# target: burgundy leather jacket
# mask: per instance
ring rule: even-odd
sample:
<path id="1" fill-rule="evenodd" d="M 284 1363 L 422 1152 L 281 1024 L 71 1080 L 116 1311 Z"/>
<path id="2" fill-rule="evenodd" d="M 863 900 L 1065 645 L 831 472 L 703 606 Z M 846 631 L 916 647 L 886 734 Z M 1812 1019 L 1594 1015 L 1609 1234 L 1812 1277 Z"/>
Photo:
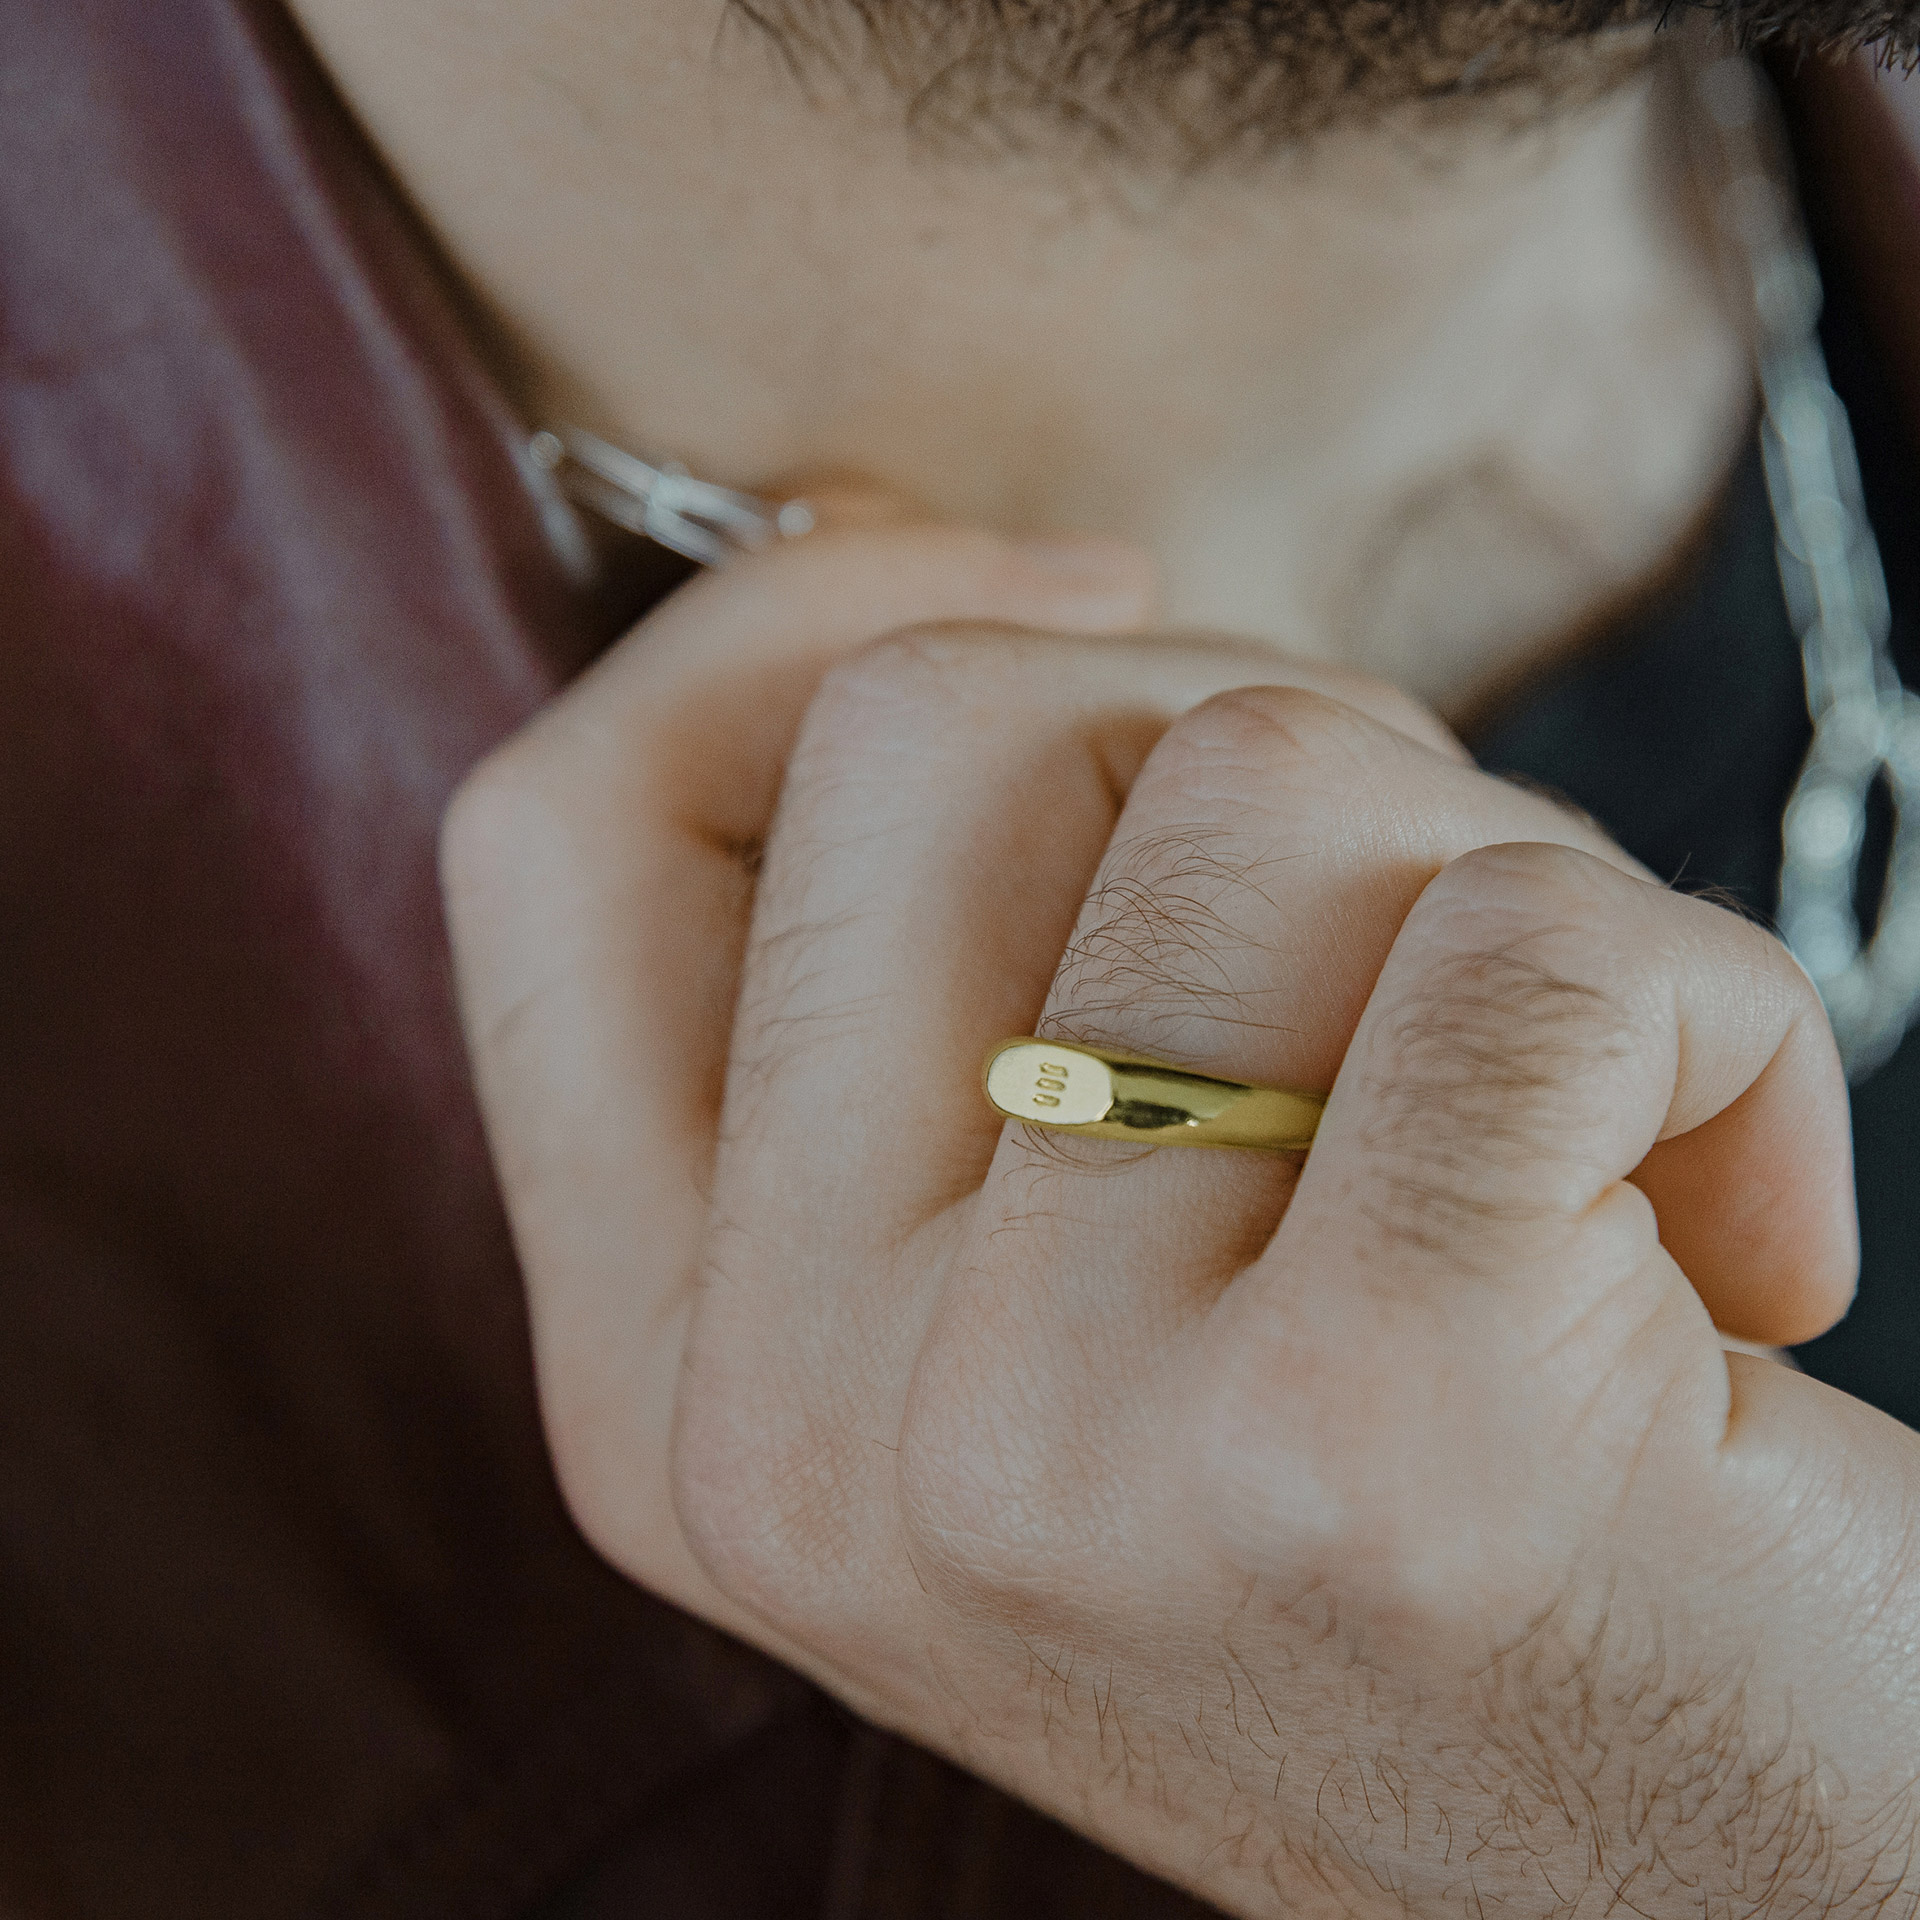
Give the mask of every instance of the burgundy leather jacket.
<path id="1" fill-rule="evenodd" d="M 459 774 L 613 637 L 623 617 L 567 582 L 515 463 L 519 437 L 425 245 L 296 35 L 265 0 L 0 0 L 0 1911 L 10 1920 L 269 1920 L 269 1916 L 690 1917 L 1148 1916 L 1198 1913 L 1194 1904 L 915 1749 L 861 1727 L 792 1675 L 627 1585 L 584 1547 L 557 1498 L 536 1422 L 521 1296 L 452 1015 L 432 859 L 438 813 Z M 1866 84 L 1830 70 L 1805 77 L 1807 156 L 1877 287 L 1895 365 L 1919 369 L 1915 181 Z"/>

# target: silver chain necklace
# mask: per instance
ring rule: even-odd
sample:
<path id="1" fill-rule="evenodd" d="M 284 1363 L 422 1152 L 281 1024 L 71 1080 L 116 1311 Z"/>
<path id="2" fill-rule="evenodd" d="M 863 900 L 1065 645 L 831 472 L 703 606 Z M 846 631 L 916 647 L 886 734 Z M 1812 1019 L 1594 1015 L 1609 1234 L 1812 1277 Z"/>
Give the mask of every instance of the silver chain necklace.
<path id="1" fill-rule="evenodd" d="M 717 567 L 734 557 L 813 530 L 814 513 L 801 499 L 776 503 L 697 479 L 676 463 L 653 464 L 580 429 L 563 425 L 540 428 L 526 446 L 535 473 L 550 476 L 567 498 L 629 532 L 643 536 L 704 566 Z"/>
<path id="2" fill-rule="evenodd" d="M 1890 611 L 1883 567 L 1865 505 L 1849 416 L 1832 385 L 1818 334 L 1823 288 L 1790 181 L 1785 134 L 1765 78 L 1746 57 L 1694 57 L 1689 68 L 1713 151 L 1702 156 L 1729 262 L 1750 299 L 1762 412 L 1761 443 L 1784 597 L 1801 650 L 1813 739 L 1784 816 L 1779 929 L 1823 996 L 1850 1078 L 1862 1079 L 1893 1055 L 1920 1007 L 1920 698 L 1903 687 L 1889 653 Z M 1876 922 L 1870 934 L 1856 912 L 1871 793 L 1883 781 L 1895 821 Z"/>
<path id="3" fill-rule="evenodd" d="M 1686 62 L 1708 139 L 1701 152 L 1726 253 L 1751 306 L 1762 414 L 1761 439 L 1782 587 L 1802 655 L 1813 740 L 1784 817 L 1779 919 L 1782 934 L 1821 992 L 1851 1078 L 1861 1079 L 1892 1056 L 1920 1007 L 1920 698 L 1902 687 L 1888 650 L 1889 608 L 1883 568 L 1865 508 L 1851 426 L 1830 380 L 1818 333 L 1822 284 L 1788 179 L 1785 138 L 1764 77 L 1745 56 L 1708 53 L 1696 40 Z M 803 502 L 772 503 L 697 480 L 677 466 L 654 466 L 577 429 L 553 426 L 532 436 L 531 463 L 577 502 L 706 566 L 808 531 L 813 518 Z M 1895 830 L 1876 925 L 1869 935 L 1855 911 L 1870 792 L 1884 779 Z"/>

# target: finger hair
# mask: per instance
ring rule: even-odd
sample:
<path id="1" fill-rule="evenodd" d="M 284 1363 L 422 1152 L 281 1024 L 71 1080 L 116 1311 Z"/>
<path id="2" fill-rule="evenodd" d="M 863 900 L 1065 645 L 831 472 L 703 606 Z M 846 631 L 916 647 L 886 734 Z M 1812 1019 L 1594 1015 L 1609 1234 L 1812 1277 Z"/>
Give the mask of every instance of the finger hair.
<path id="1" fill-rule="evenodd" d="M 1482 1920 L 1593 1920 L 1593 1916 L 1686 1913 L 1767 1920 L 1913 1920 L 1920 1911 L 1920 1783 L 1910 1774 L 1851 1780 L 1827 1760 L 1789 1701 L 1760 1686 L 1750 1652 L 1703 1655 L 1691 1630 L 1617 1576 L 1594 1588 L 1578 1577 L 1464 1675 L 1461 1689 L 1407 1690 L 1337 1585 L 1319 1577 L 1290 1592 L 1255 1581 L 1225 1629 L 1200 1686 L 1176 1709 L 1099 1638 L 1016 1635 L 1040 1740 L 1085 1765 L 1087 1722 L 1101 1734 L 1087 1799 L 1149 1795 L 1169 1812 L 1184 1801 L 1192 1775 L 1231 1783 L 1225 1804 L 1206 1803 L 1217 1840 L 1193 1857 L 1192 1884 L 1231 1903 L 1250 1877 L 1270 1886 L 1279 1911 L 1323 1915 L 1415 1911 Z M 1336 1730 L 1300 1708 L 1300 1700 L 1327 1693 L 1339 1703 Z"/>
<path id="2" fill-rule="evenodd" d="M 1462 955 L 1437 971 L 1434 991 L 1401 1009 L 1374 1040 L 1381 1071 L 1369 1074 L 1370 1122 L 1363 1140 L 1370 1170 L 1364 1211 L 1385 1240 L 1461 1261 L 1482 1250 L 1490 1267 L 1505 1257 L 1494 1229 L 1545 1218 L 1564 1199 L 1549 1189 L 1524 1204 L 1511 1196 L 1489 1199 L 1487 1173 L 1537 1165 L 1557 1132 L 1567 1139 L 1567 1165 L 1578 1180 L 1587 1170 L 1575 1140 L 1584 1128 L 1565 1106 L 1566 1079 L 1631 1053 L 1637 1035 L 1631 1014 L 1603 991 L 1560 974 L 1522 944 Z"/>
<path id="3" fill-rule="evenodd" d="M 1644 1599 L 1624 1595 L 1617 1577 L 1593 1600 L 1575 1604 L 1572 1586 L 1477 1674 L 1475 1689 L 1487 1745 L 1468 1772 L 1501 1798 L 1501 1820 L 1477 1836 L 1484 1847 L 1502 1836 L 1550 1845 L 1563 1856 L 1586 1852 L 1589 1878 L 1629 1911 L 1659 1909 L 1691 1884 L 1731 1888 L 1735 1911 L 1778 1916 L 1913 1915 L 1920 1906 L 1914 1881 L 1920 1814 L 1912 1778 L 1854 1793 L 1798 1727 L 1789 1702 L 1759 1711 L 1750 1657 L 1739 1654 L 1703 1662 Z M 1597 1810 L 1610 1805 L 1623 1816 L 1602 1824 Z"/>
<path id="4" fill-rule="evenodd" d="M 1239 836 L 1189 825 L 1141 833 L 1113 848 L 1057 975 L 1049 1018 L 1058 1031 L 1092 1044 L 1183 1053 L 1182 1037 L 1195 1027 L 1244 1026 L 1269 1031 L 1284 1028 L 1285 997 L 1279 985 L 1251 990 L 1236 983 L 1244 975 L 1259 976 L 1265 969 L 1235 965 L 1235 960 L 1264 952 L 1258 934 L 1243 923 L 1238 908 L 1260 905 L 1265 922 L 1280 916 L 1259 864 L 1232 850 Z"/>

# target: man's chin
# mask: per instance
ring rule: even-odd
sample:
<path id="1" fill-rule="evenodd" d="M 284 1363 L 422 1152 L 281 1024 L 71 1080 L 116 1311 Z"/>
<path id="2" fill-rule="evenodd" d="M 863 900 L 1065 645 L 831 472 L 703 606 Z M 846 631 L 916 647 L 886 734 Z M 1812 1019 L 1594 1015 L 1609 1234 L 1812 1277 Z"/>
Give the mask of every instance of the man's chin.
<path id="1" fill-rule="evenodd" d="M 767 38 L 804 88 L 887 98 L 926 141 L 945 149 L 1104 151 L 1122 162 L 1256 160 L 1322 131 L 1413 113 L 1440 122 L 1528 119 L 1609 91 L 1646 63 L 1659 25 L 1673 13 L 1668 0 L 1452 0 L 1416 8 L 1359 0 L 1156 0 L 1119 8 L 1086 0 L 960 0 L 938 8 L 897 0 L 741 0 L 734 18 Z"/>
<path id="2" fill-rule="evenodd" d="M 1415 7 L 1370 0 L 1148 0 L 1116 7 L 1099 0 L 849 0 L 733 0 L 734 20 L 767 37 L 802 86 L 877 91 L 891 99 L 917 133 L 944 149 L 1104 151 L 1120 161 L 1206 164 L 1223 158 L 1258 159 L 1324 130 L 1410 115 L 1432 124 L 1530 122 L 1611 91 L 1648 59 L 1659 29 L 1709 15 L 1744 43 L 1775 42 L 1818 53 L 1877 43 L 1895 60 L 1920 48 L 1920 0 L 1643 0 L 1443 0 Z"/>

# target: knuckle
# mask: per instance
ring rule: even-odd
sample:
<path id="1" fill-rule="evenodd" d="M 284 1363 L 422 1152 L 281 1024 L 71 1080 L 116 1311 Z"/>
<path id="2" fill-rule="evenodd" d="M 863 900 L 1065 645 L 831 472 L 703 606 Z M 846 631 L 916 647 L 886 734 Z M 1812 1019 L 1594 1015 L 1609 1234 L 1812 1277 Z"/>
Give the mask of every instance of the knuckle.
<path id="1" fill-rule="evenodd" d="M 1384 724 L 1316 690 L 1255 685 L 1216 696 L 1177 720 L 1143 769 L 1056 979 L 1050 1013 L 1081 1039 L 1209 1060 L 1232 1035 L 1237 1058 L 1249 1033 L 1286 1031 L 1297 1022 L 1300 962 L 1310 964 L 1317 933 L 1299 909 L 1299 855 L 1335 844 L 1376 811 L 1402 756 L 1428 754 Z"/>
<path id="2" fill-rule="evenodd" d="M 844 1445 L 822 1422 L 769 1420 L 766 1407 L 727 1383 L 703 1382 L 701 1392 L 683 1402 L 674 1436 L 670 1465 L 671 1496 L 684 1538 L 697 1565 L 722 1593 L 784 1631 L 797 1631 L 818 1609 L 818 1595 L 836 1584 L 854 1557 L 854 1509 L 842 1490 Z"/>
<path id="3" fill-rule="evenodd" d="M 1490 1402 L 1480 1370 L 1452 1363 L 1409 1369 L 1406 1350 L 1388 1336 L 1370 1350 L 1298 1323 L 1247 1330 L 1211 1375 L 1204 1399 L 1196 1398 L 1179 1432 L 1174 1460 L 1183 1511 L 1222 1548 L 1229 1563 L 1285 1590 L 1352 1607 L 1354 1620 L 1392 1616 L 1440 1634 L 1492 1604 L 1524 1616 L 1533 1610 L 1539 1567 L 1582 1522 L 1587 1487 L 1570 1476 L 1558 1448 L 1515 1444 L 1529 1434 L 1538 1401 L 1526 1391 Z M 1543 1502 L 1555 1516 L 1513 1539 L 1502 1534 L 1501 1519 L 1515 1505 Z M 1409 1461 L 1445 1459 L 1459 1470 L 1431 1478 L 1408 1470 Z"/>
<path id="4" fill-rule="evenodd" d="M 1008 644 L 987 630 L 947 625 L 907 628 L 876 639 L 830 666 L 812 704 L 815 717 L 865 731 L 877 720 L 896 725 L 904 718 L 916 734 L 927 730 L 933 710 L 968 700 L 975 690 L 1005 677 Z"/>
<path id="5" fill-rule="evenodd" d="M 1369 1173 L 1362 1210 L 1386 1242 L 1447 1258 L 1458 1267 L 1502 1271 L 1510 1256 L 1509 1237 L 1579 1213 L 1606 1176 L 1592 1117 L 1563 1098 L 1569 1080 L 1628 1058 L 1632 1045 L 1608 1010 L 1551 978 L 1487 968 L 1467 988 L 1434 1005 L 1409 1010 L 1390 1048 L 1395 1070 L 1373 1078 L 1373 1110 L 1361 1144 Z M 1515 1043 L 1514 1013 L 1520 1007 L 1535 1019 L 1524 1040 Z"/>
<path id="6" fill-rule="evenodd" d="M 1403 688 L 1349 668 L 1328 666 L 1317 669 L 1317 678 L 1335 701 L 1451 760 L 1473 766 L 1473 757 L 1450 728 L 1433 709 Z"/>
<path id="7" fill-rule="evenodd" d="M 1377 762 L 1380 755 L 1401 744 L 1391 732 L 1356 709 L 1315 690 L 1286 686 L 1249 686 L 1215 695 L 1176 721 L 1150 763 L 1148 773 L 1196 784 L 1211 797 L 1240 795 L 1249 774 L 1260 780 L 1342 785 Z"/>
<path id="8" fill-rule="evenodd" d="M 695 1563 L 722 1593 L 781 1631 L 800 1636 L 809 1621 L 829 1609 L 821 1601 L 834 1590 L 854 1556 L 854 1527 L 845 1503 L 834 1497 L 827 1459 L 804 1441 L 790 1448 L 743 1447 L 736 1438 L 697 1435 L 676 1444 L 672 1487 L 676 1512 Z"/>
<path id="9" fill-rule="evenodd" d="M 1383 1035 L 1396 1082 L 1411 1087 L 1430 1115 L 1436 1105 L 1476 1119 L 1500 1132 L 1529 1131 L 1536 1123 L 1539 1097 L 1552 1094 L 1569 1076 L 1631 1053 L 1642 1028 L 1633 1008 L 1609 989 L 1558 964 L 1564 956 L 1520 939 L 1463 948 L 1440 959 L 1417 990 L 1394 1008 Z"/>
<path id="10" fill-rule="evenodd" d="M 810 1621 L 830 1617 L 875 1522 L 869 1486 L 873 1453 L 870 1424 L 851 1389 L 814 1378 L 811 1391 L 801 1384 L 809 1371 L 789 1348 L 775 1349 L 749 1329 L 765 1287 L 768 1248 L 735 1228 L 710 1243 L 698 1288 L 703 1305 L 683 1367 L 668 1456 L 669 1491 L 682 1537 L 701 1571 L 728 1597 L 785 1632 L 799 1634 Z"/>
<path id="11" fill-rule="evenodd" d="M 1024 1418 L 984 1420 L 977 1409 L 954 1405 L 946 1414 L 918 1420 L 903 1435 L 899 1480 L 900 1522 L 907 1549 L 923 1587 L 960 1613 L 1005 1615 L 1027 1609 L 1042 1592 L 1053 1610 L 1072 1609 L 1085 1568 L 1111 1562 L 1092 1534 L 1100 1503 L 1074 1463 L 1046 1440 L 1043 1423 Z"/>
<path id="12" fill-rule="evenodd" d="M 1450 861 L 1427 888 L 1413 913 L 1431 918 L 1466 913 L 1492 921 L 1503 918 L 1545 927 L 1571 924 L 1573 920 L 1610 919 L 1624 888 L 1642 886 L 1591 854 L 1558 842 L 1511 841 L 1474 848 Z"/>
<path id="13" fill-rule="evenodd" d="M 913 1395 L 900 1431 L 893 1481 L 899 1519 L 916 1573 L 926 1590 L 963 1612 L 1008 1617 L 1043 1605 L 1057 1615 L 1097 1603 L 1099 1590 L 1128 1555 L 1142 1464 L 1111 1404 L 1118 1350 L 1099 1335 L 1054 1330 L 1045 1336 L 1026 1286 L 1005 1283 L 972 1285 L 944 1303 L 919 1354 Z M 1043 1258 L 1069 1264 L 1076 1235 L 1038 1203 L 1020 1224 L 1037 1232 Z M 1032 1184 L 1036 1196 L 1053 1188 L 1044 1175 Z"/>
<path id="14" fill-rule="evenodd" d="M 1386 1589 L 1404 1557 L 1406 1462 L 1416 1438 L 1400 1398 L 1353 1356 L 1297 1335 L 1288 1341 L 1251 1340 L 1232 1356 L 1181 1438 L 1180 1459 L 1193 1508 L 1219 1536 L 1232 1561 L 1284 1579 L 1332 1582 L 1350 1590 L 1362 1579 Z M 1311 1420 L 1288 1416 L 1289 1409 L 1311 1409 Z M 1389 1454 L 1398 1464 L 1397 1472 L 1384 1470 Z"/>
<path id="15" fill-rule="evenodd" d="M 1645 920 L 1649 903 L 1678 901 L 1655 886 L 1624 874 L 1596 856 L 1558 843 L 1511 842 L 1474 848 L 1450 861 L 1428 884 L 1409 912 L 1396 945 L 1421 969 L 1414 997 L 1444 1025 L 1451 1019 L 1494 1021 L 1509 1029 L 1587 1030 L 1603 1015 L 1617 1024 L 1637 1012 L 1640 989 L 1659 964 L 1658 942 Z"/>
<path id="16" fill-rule="evenodd" d="M 1651 1035 L 1637 982 L 1643 967 L 1610 965 L 1617 888 L 1637 885 L 1590 856 L 1555 846 L 1520 845 L 1480 849 L 1455 861 L 1426 889 L 1401 937 L 1417 956 L 1418 974 L 1391 1002 L 1373 1038 L 1365 1064 L 1369 1120 L 1360 1143 L 1369 1160 L 1368 1216 L 1389 1242 L 1496 1264 L 1505 1257 L 1505 1231 L 1567 1216 L 1591 1200 L 1613 1103 L 1607 1087 L 1620 1073 L 1638 1071 Z"/>
<path id="17" fill-rule="evenodd" d="M 859 706 L 875 700 L 891 701 L 925 680 L 935 665 L 925 634 L 911 628 L 874 639 L 831 665 L 823 676 L 816 706 Z"/>

